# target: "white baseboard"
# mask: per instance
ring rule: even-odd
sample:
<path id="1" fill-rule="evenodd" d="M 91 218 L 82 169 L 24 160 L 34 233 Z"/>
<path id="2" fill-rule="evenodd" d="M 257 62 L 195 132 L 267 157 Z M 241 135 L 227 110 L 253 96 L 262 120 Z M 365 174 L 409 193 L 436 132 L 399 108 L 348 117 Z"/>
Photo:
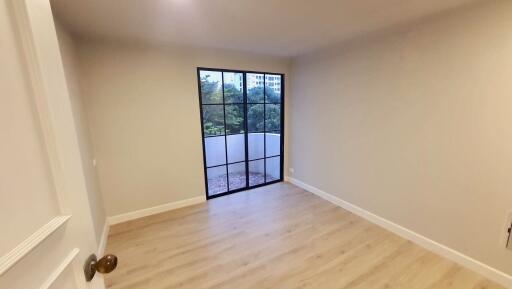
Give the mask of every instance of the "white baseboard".
<path id="1" fill-rule="evenodd" d="M 488 278 L 508 288 L 512 288 L 512 276 L 498 270 L 476 260 L 457 251 L 410 230 L 372 213 L 310 185 L 291 177 L 286 177 L 287 181 L 326 200 L 347 210 L 363 218 L 388 230 L 429 250 L 455 262 Z"/>
<path id="2" fill-rule="evenodd" d="M 106 218 L 100 241 L 98 245 L 97 256 L 103 256 L 105 253 L 109 233 L 110 229 L 110 225 L 107 218 Z"/>
<path id="3" fill-rule="evenodd" d="M 202 203 L 206 201 L 206 196 L 199 196 L 201 197 L 196 197 L 180 201 L 165 204 L 149 208 L 139 210 L 118 215 L 108 217 L 108 224 L 113 225 L 136 219 L 156 214 L 197 204 Z"/>

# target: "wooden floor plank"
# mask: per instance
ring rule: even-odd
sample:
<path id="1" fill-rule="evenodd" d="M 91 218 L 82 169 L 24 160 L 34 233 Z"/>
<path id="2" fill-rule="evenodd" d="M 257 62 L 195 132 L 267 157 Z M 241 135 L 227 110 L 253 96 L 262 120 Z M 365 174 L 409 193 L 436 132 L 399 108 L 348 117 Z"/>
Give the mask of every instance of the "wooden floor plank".
<path id="1" fill-rule="evenodd" d="M 289 289 L 369 289 L 380 288 L 435 289 L 504 289 L 498 285 L 475 273 L 461 267 L 318 197 L 288 183 L 281 183 L 212 200 L 205 203 L 112 226 L 107 251 L 120 257 L 117 270 L 105 277 L 107 288 L 116 289 L 135 289 L 139 288 L 164 289 L 178 288 L 189 289 L 215 288 L 256 289 L 268 288 Z"/>

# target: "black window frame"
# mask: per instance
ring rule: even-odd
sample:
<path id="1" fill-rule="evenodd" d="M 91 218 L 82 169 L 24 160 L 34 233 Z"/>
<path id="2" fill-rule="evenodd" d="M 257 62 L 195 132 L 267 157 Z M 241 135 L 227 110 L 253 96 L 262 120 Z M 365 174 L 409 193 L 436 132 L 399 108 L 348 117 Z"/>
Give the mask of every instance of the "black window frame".
<path id="1" fill-rule="evenodd" d="M 283 182 L 284 178 L 285 117 L 285 73 L 280 73 L 244 70 L 225 69 L 205 67 L 197 67 L 197 77 L 200 115 L 201 135 L 203 154 L 203 168 L 206 198 L 207 200 L 232 194 L 281 182 Z M 263 158 L 249 160 L 248 139 L 249 131 L 248 128 L 248 104 L 263 104 L 264 110 L 264 128 L 266 125 L 266 104 L 278 104 L 271 102 L 267 103 L 266 88 L 266 75 L 281 76 L 280 97 L 280 155 L 266 156 L 266 134 L 273 131 L 267 132 L 265 128 L 263 130 L 264 141 L 263 145 L 264 149 Z M 206 148 L 205 139 L 213 136 L 205 136 L 203 117 L 203 105 L 222 105 L 224 113 L 224 134 L 215 136 L 225 136 L 225 141 L 226 164 L 208 167 L 206 161 Z M 243 104 L 244 112 L 244 133 L 245 143 L 245 158 L 243 161 L 228 163 L 227 138 L 228 135 L 226 130 L 225 113 L 225 105 Z M 222 72 L 222 88 L 223 99 L 222 103 L 214 104 L 202 104 L 201 81 L 201 71 Z M 229 73 L 241 73 L 243 76 L 243 103 L 226 103 L 224 97 L 224 72 Z M 208 168 L 225 166 L 227 177 L 227 191 L 210 196 L 208 189 L 208 177 L 207 172 Z M 247 74 L 262 74 L 263 92 L 263 102 L 259 103 L 248 102 L 247 95 Z M 229 190 L 229 165 L 245 162 L 246 183 L 245 187 L 233 190 Z M 264 166 L 264 183 L 253 185 L 249 185 L 249 162 L 263 160 Z M 267 160 L 278 156 L 280 157 L 280 175 L 278 179 L 266 182 L 266 166 Z M 259 133 L 257 132 L 249 132 L 252 133 Z"/>

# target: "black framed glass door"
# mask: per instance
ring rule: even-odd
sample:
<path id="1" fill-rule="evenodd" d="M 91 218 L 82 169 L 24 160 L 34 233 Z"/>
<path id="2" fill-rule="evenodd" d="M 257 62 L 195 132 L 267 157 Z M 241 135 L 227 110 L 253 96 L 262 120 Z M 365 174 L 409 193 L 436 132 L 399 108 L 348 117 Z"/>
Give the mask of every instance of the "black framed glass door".
<path id="1" fill-rule="evenodd" d="M 284 99 L 284 74 L 205 68 L 197 68 L 200 104 L 206 191 L 208 199 L 273 183 L 283 181 Z"/>

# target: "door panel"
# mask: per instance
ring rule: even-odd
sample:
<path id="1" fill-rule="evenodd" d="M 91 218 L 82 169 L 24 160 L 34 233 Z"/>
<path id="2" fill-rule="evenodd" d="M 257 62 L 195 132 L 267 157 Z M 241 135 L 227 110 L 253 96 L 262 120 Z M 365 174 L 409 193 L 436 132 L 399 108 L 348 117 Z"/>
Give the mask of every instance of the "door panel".
<path id="1" fill-rule="evenodd" d="M 279 156 L 281 153 L 281 136 L 280 132 L 274 132 L 270 133 L 266 133 L 265 136 L 265 157 Z"/>
<path id="2" fill-rule="evenodd" d="M 264 90 L 263 92 L 264 83 L 263 78 L 264 80 L 264 74 L 247 73 L 246 75 L 247 79 L 247 102 L 250 103 L 263 103 L 264 101 Z"/>
<path id="3" fill-rule="evenodd" d="M 223 104 L 222 91 L 222 72 L 210 71 L 200 71 L 200 79 L 205 81 L 201 81 L 201 92 L 202 90 L 201 98 L 202 104 Z"/>
<path id="4" fill-rule="evenodd" d="M 264 104 L 253 104 L 249 103 L 248 106 L 248 131 L 254 133 L 258 133 L 264 132 Z"/>
<path id="5" fill-rule="evenodd" d="M 55 274 L 57 274 L 56 279 L 51 279 L 47 281 L 48 283 L 48 288 L 51 289 L 58 289 L 75 288 L 78 281 L 75 276 L 73 270 L 69 266 L 65 266 L 67 267 L 62 271 L 56 271 Z M 66 264 L 61 264 L 64 265 Z"/>
<path id="6" fill-rule="evenodd" d="M 265 132 L 274 131 L 279 131 L 281 127 L 281 109 L 280 104 L 266 104 L 265 107 Z"/>
<path id="7" fill-rule="evenodd" d="M 218 149 L 220 148 L 224 148 L 226 144 L 226 138 L 223 136 L 217 136 L 213 137 L 208 137 L 204 139 L 205 145 L 206 163 L 207 167 L 211 167 L 226 164 L 226 153 L 225 149 Z M 228 138 L 228 143 L 230 142 Z"/>
<path id="8" fill-rule="evenodd" d="M 29 252 L 21 258 L 18 258 L 16 263 L 6 269 L 0 276 L 0 288 L 18 289 L 19 288 L 40 288 L 50 277 L 72 250 L 66 243 L 66 225 L 58 228 L 50 235 L 46 238 L 36 243 L 37 245 Z M 20 248 L 14 248 L 16 252 L 21 252 Z M 2 265 L 6 263 L 2 262 Z M 5 254 L 2 258 L 6 256 Z"/>
<path id="9" fill-rule="evenodd" d="M 281 166 L 280 157 L 273 157 L 271 158 L 267 158 L 265 159 L 266 165 L 265 163 L 266 173 L 266 182 L 278 180 L 280 177 Z"/>
<path id="10" fill-rule="evenodd" d="M 244 85 L 243 84 L 243 73 L 228 72 L 224 72 L 223 75 L 224 91 L 224 95 L 225 103 L 244 103 L 243 89 Z"/>
<path id="11" fill-rule="evenodd" d="M 260 160 L 250 161 L 249 164 L 249 185 L 252 186 L 260 185 L 265 183 L 265 178 L 264 174 L 265 170 L 265 164 L 264 160 Z"/>
<path id="12" fill-rule="evenodd" d="M 245 134 L 237 134 L 235 135 L 228 135 L 227 138 L 227 150 L 228 162 L 231 163 L 241 162 L 245 160 Z"/>
<path id="13" fill-rule="evenodd" d="M 278 75 L 267 74 L 266 76 L 265 74 L 265 103 L 281 103 L 282 91 L 282 78 Z"/>
<path id="14" fill-rule="evenodd" d="M 208 183 L 208 191 L 211 196 L 220 194 L 228 192 L 228 187 L 227 172 L 226 167 L 224 164 L 223 166 L 219 166 L 207 169 Z"/>
<path id="15" fill-rule="evenodd" d="M 203 105 L 202 109 L 203 111 L 203 118 L 205 123 L 204 132 L 204 136 L 206 137 L 224 135 L 225 133 L 224 110 L 223 105 Z"/>
<path id="16" fill-rule="evenodd" d="M 265 154 L 265 137 L 263 133 L 249 133 L 248 136 L 248 140 L 249 144 L 248 146 L 249 156 L 249 160 L 253 160 L 257 159 L 264 158 Z"/>
<path id="17" fill-rule="evenodd" d="M 97 250 L 95 234 L 84 177 L 76 130 L 53 18 L 49 0 L 2 0 L 0 7 L 0 27 L 2 67 L 0 81 L 2 87 L 8 87 L 9 94 L 3 94 L 0 115 L 7 118 L 7 122 L 2 121 L 3 143 L 0 148 L 0 155 L 3 160 L 0 166 L 0 175 L 9 176 L 9 170 L 16 174 L 0 184 L 0 212 L 10 214 L 1 218 L 2 226 L 12 233 L 0 243 L 0 288 L 18 289 L 37 288 L 93 288 L 102 289 L 105 285 L 100 277 L 87 284 L 83 278 L 82 265 L 87 256 Z"/>
<path id="18" fill-rule="evenodd" d="M 29 92 L 24 75 L 23 54 L 18 51 L 16 44 L 17 38 L 15 29 L 10 18 L 7 2 L 2 1 L 0 5 L 0 33 L 2 40 L 2 53 L 0 53 L 0 62 L 3 66 L 0 70 L 0 86 L 2 90 L 2 97 L 0 97 L 0 140 L 0 158 L 3 164 L 0 168 L 0 204 L 11 204 L 0 210 L 0 220 L 19 220 L 15 222 L 8 222 L 2 223 L 2 236 L 0 240 L 0 256 L 4 255 L 59 213 L 55 187 L 52 180 L 43 139 L 42 139 L 37 115 L 33 114 L 33 99 Z"/>
<path id="19" fill-rule="evenodd" d="M 229 186 L 230 190 L 234 190 L 239 189 L 246 187 L 246 165 L 245 161 L 240 163 L 232 164 L 228 166 L 229 176 Z"/>
<path id="20" fill-rule="evenodd" d="M 234 104 L 236 105 L 229 104 L 225 104 L 226 134 L 228 135 L 239 134 L 244 133 L 245 129 L 244 126 L 245 126 L 244 104 Z"/>

